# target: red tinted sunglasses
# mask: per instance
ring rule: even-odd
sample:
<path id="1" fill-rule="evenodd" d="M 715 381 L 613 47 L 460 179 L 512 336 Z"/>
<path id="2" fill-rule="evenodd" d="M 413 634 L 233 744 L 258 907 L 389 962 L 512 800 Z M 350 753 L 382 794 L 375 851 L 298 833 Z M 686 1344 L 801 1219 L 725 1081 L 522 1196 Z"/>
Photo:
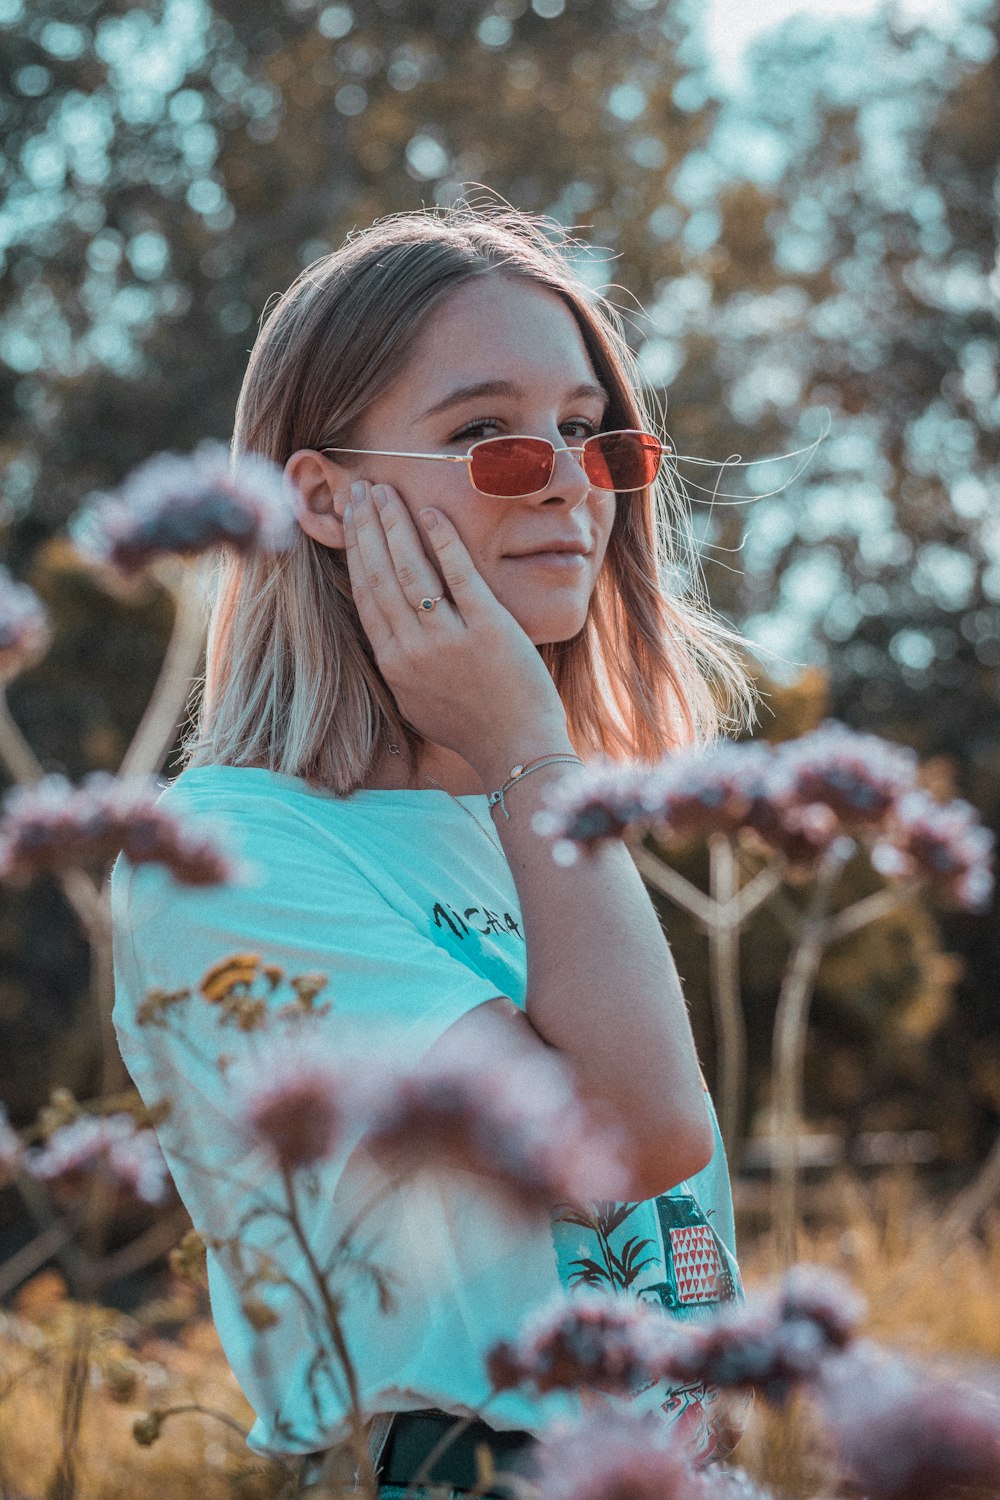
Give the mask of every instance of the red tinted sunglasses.
<path id="1" fill-rule="evenodd" d="M 652 434 L 635 430 L 596 433 L 580 445 L 557 449 L 548 439 L 527 436 L 493 437 L 473 443 L 465 456 L 346 448 L 323 448 L 321 452 L 414 458 L 467 464 L 471 483 L 478 492 L 491 497 L 526 498 L 546 490 L 554 472 L 556 452 L 566 451 L 579 455 L 585 474 L 595 488 L 616 492 L 643 490 L 655 480 L 663 457 L 672 450 Z"/>

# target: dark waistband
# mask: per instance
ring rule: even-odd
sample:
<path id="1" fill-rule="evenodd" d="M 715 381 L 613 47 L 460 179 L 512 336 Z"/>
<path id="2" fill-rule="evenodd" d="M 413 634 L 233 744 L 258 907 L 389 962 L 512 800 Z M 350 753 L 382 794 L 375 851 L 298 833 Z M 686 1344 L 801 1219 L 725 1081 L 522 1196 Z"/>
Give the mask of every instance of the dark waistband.
<path id="1" fill-rule="evenodd" d="M 476 1488 L 479 1476 L 476 1453 L 478 1448 L 486 1448 L 495 1471 L 523 1472 L 525 1459 L 535 1441 L 534 1436 L 525 1430 L 497 1431 L 480 1419 L 473 1420 L 445 1447 L 444 1440 L 464 1419 L 439 1410 L 396 1413 L 379 1465 L 380 1484 L 410 1485 L 439 1444 L 444 1450 L 422 1477 L 424 1483 L 471 1490 Z"/>

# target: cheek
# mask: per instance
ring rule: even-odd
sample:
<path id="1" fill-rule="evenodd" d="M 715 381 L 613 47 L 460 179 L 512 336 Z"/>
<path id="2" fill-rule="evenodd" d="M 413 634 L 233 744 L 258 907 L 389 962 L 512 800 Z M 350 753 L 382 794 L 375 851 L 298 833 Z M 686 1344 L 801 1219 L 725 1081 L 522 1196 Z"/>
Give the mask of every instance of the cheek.
<path id="1" fill-rule="evenodd" d="M 617 511 L 617 504 L 616 497 L 612 495 L 600 503 L 594 519 L 594 526 L 595 536 L 599 539 L 602 550 L 606 552 L 614 527 Z"/>

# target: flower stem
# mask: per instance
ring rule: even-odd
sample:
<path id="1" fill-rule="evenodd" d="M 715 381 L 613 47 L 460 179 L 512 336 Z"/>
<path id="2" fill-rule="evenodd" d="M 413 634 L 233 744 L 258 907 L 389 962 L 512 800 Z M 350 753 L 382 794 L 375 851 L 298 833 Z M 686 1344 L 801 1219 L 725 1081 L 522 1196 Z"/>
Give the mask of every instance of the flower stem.
<path id="1" fill-rule="evenodd" d="M 235 1419 L 228 1414 L 217 1409 L 206 1406 L 196 1401 L 167 1408 L 157 1409 L 156 1416 L 162 1423 L 169 1417 L 184 1414 L 196 1413 L 208 1416 L 227 1426 L 243 1439 L 247 1437 L 247 1430 Z"/>
<path id="2" fill-rule="evenodd" d="M 639 844 L 630 848 L 632 859 L 643 879 L 694 917 L 706 930 L 710 930 L 715 918 L 714 902 L 696 886 L 687 880 L 659 857 Z"/>
<path id="3" fill-rule="evenodd" d="M 733 915 L 738 889 L 738 878 L 733 844 L 725 834 L 714 834 L 709 841 L 710 869 L 710 895 L 716 907 L 716 914 L 708 929 L 710 992 L 716 1028 L 721 1131 L 731 1169 L 738 1165 L 745 1087 L 747 1047 L 746 1027 L 741 1002 L 739 971 L 739 915 Z"/>
<path id="4" fill-rule="evenodd" d="M 357 1382 L 356 1372 L 345 1341 L 339 1309 L 311 1247 L 300 1216 L 292 1171 L 282 1166 L 282 1176 L 287 1197 L 289 1221 L 296 1239 L 301 1248 L 320 1297 L 326 1322 L 347 1383 L 350 1407 L 351 1427 L 351 1439 L 362 1494 L 376 1500 L 377 1490 L 369 1452 L 366 1429 Z"/>
<path id="5" fill-rule="evenodd" d="M 798 1136 L 801 1121 L 803 1073 L 809 1009 L 822 956 L 829 940 L 829 909 L 833 891 L 845 863 L 845 856 L 835 847 L 828 852 L 819 867 L 794 948 L 781 985 L 774 1026 L 772 1072 L 775 1095 L 775 1129 L 780 1151 L 775 1182 L 775 1224 L 779 1265 L 785 1269 L 793 1263 L 797 1252 Z"/>
<path id="6" fill-rule="evenodd" d="M 159 770 L 177 732 L 200 660 L 205 636 L 205 623 L 203 607 L 203 576 L 201 568 L 193 564 L 184 569 L 178 586 L 173 590 L 175 603 L 173 627 L 158 678 L 140 723 L 120 765 L 119 775 L 146 774 Z"/>

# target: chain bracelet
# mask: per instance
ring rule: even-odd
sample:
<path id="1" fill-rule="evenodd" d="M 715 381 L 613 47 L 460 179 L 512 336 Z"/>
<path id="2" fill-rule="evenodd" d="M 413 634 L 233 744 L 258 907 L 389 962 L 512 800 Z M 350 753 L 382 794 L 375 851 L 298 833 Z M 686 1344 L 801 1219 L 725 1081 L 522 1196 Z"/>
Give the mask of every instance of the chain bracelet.
<path id="1" fill-rule="evenodd" d="M 517 764 L 512 768 L 508 778 L 500 788 L 488 795 L 488 805 L 491 810 L 499 802 L 506 819 L 510 817 L 504 799 L 504 794 L 515 784 L 529 774 L 546 766 L 557 763 L 570 763 L 583 764 L 581 758 L 575 755 L 559 754 L 540 758 L 526 764 Z"/>

